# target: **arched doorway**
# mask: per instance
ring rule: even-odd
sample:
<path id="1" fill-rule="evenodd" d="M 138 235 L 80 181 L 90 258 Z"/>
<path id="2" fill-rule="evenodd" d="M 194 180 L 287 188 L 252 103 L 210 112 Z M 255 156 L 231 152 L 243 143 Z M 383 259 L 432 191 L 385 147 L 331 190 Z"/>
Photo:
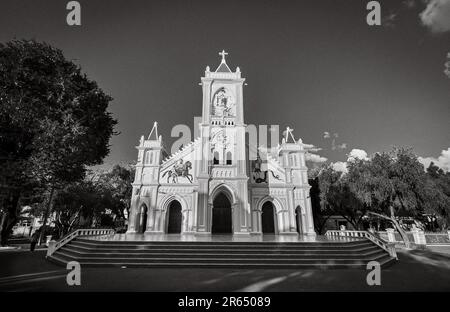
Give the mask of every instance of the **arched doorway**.
<path id="1" fill-rule="evenodd" d="M 296 226 L 297 231 L 300 235 L 301 231 L 301 207 L 299 206 L 297 206 L 295 210 Z"/>
<path id="2" fill-rule="evenodd" d="M 170 204 L 167 212 L 168 216 L 167 233 L 171 234 L 177 233 L 181 233 L 182 219 L 182 210 L 180 202 L 176 200 L 173 200 Z"/>
<path id="3" fill-rule="evenodd" d="M 263 204 L 262 209 L 262 217 L 261 215 L 262 221 L 262 230 L 263 234 L 275 234 L 275 210 L 273 204 L 269 201 L 267 201 Z"/>
<path id="4" fill-rule="evenodd" d="M 144 233 L 146 231 L 147 217 L 147 206 L 144 204 L 142 204 L 140 208 L 139 228 L 139 230 L 140 233 Z"/>
<path id="5" fill-rule="evenodd" d="M 212 221 L 211 232 L 214 234 L 232 234 L 232 212 L 230 200 L 228 198 L 225 194 L 221 192 L 215 197 L 213 202 L 212 217 Z"/>

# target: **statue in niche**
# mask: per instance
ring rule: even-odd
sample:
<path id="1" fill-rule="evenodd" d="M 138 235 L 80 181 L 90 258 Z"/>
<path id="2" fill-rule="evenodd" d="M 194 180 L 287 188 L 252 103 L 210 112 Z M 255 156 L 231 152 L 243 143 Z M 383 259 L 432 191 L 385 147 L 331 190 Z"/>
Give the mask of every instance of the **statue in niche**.
<path id="1" fill-rule="evenodd" d="M 279 175 L 275 175 L 273 171 L 272 170 L 268 170 L 262 171 L 262 160 L 258 152 L 257 157 L 258 158 L 254 161 L 253 180 L 257 183 L 268 183 L 268 172 L 270 172 L 275 179 L 281 181 Z"/>
<path id="2" fill-rule="evenodd" d="M 222 117 L 228 117 L 233 116 L 235 115 L 234 110 L 235 104 L 233 99 L 231 95 L 229 95 L 224 87 L 221 87 L 221 88 L 217 90 L 214 96 L 213 101 L 213 112 L 215 116 Z"/>
<path id="3" fill-rule="evenodd" d="M 177 163 L 173 165 L 172 169 L 169 170 L 165 172 L 162 176 L 163 177 L 167 174 L 168 174 L 167 179 L 167 183 L 170 183 L 170 178 L 172 178 L 172 183 L 178 183 L 178 177 L 186 177 L 191 184 L 193 181 L 193 177 L 189 172 L 190 169 L 192 169 L 192 163 L 189 161 L 185 161 L 187 162 L 183 163 L 183 159 L 180 159 Z"/>

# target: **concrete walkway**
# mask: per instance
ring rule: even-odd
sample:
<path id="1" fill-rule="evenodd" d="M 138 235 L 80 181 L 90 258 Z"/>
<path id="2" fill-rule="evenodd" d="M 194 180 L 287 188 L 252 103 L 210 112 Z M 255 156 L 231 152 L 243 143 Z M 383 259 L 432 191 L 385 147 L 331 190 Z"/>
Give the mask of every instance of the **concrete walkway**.
<path id="1" fill-rule="evenodd" d="M 367 271 L 363 270 L 281 270 L 272 269 L 268 270 L 234 269 L 158 269 L 138 268 L 134 269 L 122 268 L 86 268 L 81 270 L 81 286 L 73 286 L 69 287 L 66 283 L 65 268 L 54 265 L 45 260 L 45 253 L 41 251 L 33 253 L 28 251 L 20 252 L 0 252 L 0 291 L 183 291 L 368 291 L 450 291 L 450 256 L 444 252 L 436 252 L 415 250 L 411 251 L 399 250 L 399 257 L 400 261 L 389 267 L 381 269 L 381 286 L 368 286 L 366 282 Z M 36 274 L 27 276 L 23 274 Z M 18 279 L 13 277 L 19 275 Z"/>

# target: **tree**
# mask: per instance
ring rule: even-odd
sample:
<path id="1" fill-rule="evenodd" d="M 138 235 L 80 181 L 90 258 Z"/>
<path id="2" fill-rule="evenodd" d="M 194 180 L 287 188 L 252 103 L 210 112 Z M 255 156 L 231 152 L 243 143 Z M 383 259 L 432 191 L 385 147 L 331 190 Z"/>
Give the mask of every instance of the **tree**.
<path id="1" fill-rule="evenodd" d="M 438 220 L 439 224 L 442 229 L 448 229 L 450 224 L 450 172 L 446 172 L 438 167 L 432 162 L 426 170 L 427 178 L 424 191 L 428 197 L 425 202 L 426 203 L 425 210 L 427 213 L 434 214 L 440 217 Z"/>
<path id="2" fill-rule="evenodd" d="M 2 198 L 2 209 L 5 213 L 1 226 L 1 244 L 5 245 L 9 233 L 16 220 L 19 200 L 30 182 L 42 186 L 48 191 L 47 207 L 44 219 L 44 225 L 52 208 L 55 192 L 67 184 L 82 180 L 86 172 L 86 167 L 101 163 L 103 159 L 109 152 L 109 141 L 114 132 L 114 127 L 117 122 L 106 109 L 112 98 L 104 93 L 95 82 L 87 78 L 79 66 L 64 58 L 63 52 L 44 43 L 22 40 L 14 40 L 5 44 L 0 44 L 0 166 L 7 169 L 2 171 L 0 179 Z"/>
<path id="3" fill-rule="evenodd" d="M 83 181 L 70 184 L 59 191 L 55 198 L 54 206 L 55 220 L 55 224 L 60 236 L 65 235 L 77 226 L 92 226 L 96 225 L 105 226 L 111 226 L 118 219 L 125 220 L 124 211 L 129 209 L 132 185 L 131 181 L 134 174 L 134 167 L 115 165 L 112 169 L 105 171 L 95 170 L 91 170 Z M 84 220 L 84 224 L 79 223 Z"/>
<path id="4" fill-rule="evenodd" d="M 409 239 L 397 220 L 398 214 L 404 214 L 412 216 L 417 216 L 424 212 L 429 197 L 426 190 L 426 178 L 423 166 L 410 149 L 400 148 L 395 148 L 389 153 L 376 153 L 370 161 L 356 160 L 348 163 L 348 179 L 350 183 L 350 187 L 355 196 L 366 205 L 370 207 L 370 213 L 386 219 L 390 220 L 398 230 L 404 241 L 406 246 L 409 247 Z"/>
<path id="5" fill-rule="evenodd" d="M 102 184 L 104 189 L 108 190 L 116 202 L 120 203 L 116 206 L 112 207 L 114 213 L 124 219 L 125 219 L 124 210 L 126 210 L 128 215 L 130 207 L 132 191 L 132 184 L 134 180 L 135 170 L 134 166 L 128 165 L 120 166 L 122 165 L 115 165 L 111 170 L 99 175 L 98 182 Z"/>
<path id="6" fill-rule="evenodd" d="M 394 148 L 391 152 L 377 153 L 370 159 L 366 160 L 358 159 L 352 159 L 347 162 L 348 173 L 343 174 L 336 171 L 330 166 L 323 168 L 318 175 L 320 193 L 321 211 L 324 216 L 332 213 L 341 215 L 357 229 L 360 225 L 363 216 L 369 214 L 389 220 L 399 232 L 408 247 L 410 245 L 408 237 L 398 220 L 398 216 L 408 216 L 420 218 L 426 213 L 440 216 L 441 228 L 447 228 L 450 223 L 450 173 L 446 173 L 432 163 L 425 173 L 423 166 L 409 148 Z"/>
<path id="7" fill-rule="evenodd" d="M 321 203 L 319 181 L 319 177 L 318 176 L 309 179 L 309 183 L 311 187 L 310 190 L 310 194 L 312 210 L 315 229 L 317 233 L 321 234 L 325 227 L 325 225 L 331 214 L 327 209 L 322 209 Z"/>
<path id="8" fill-rule="evenodd" d="M 363 217 L 367 210 L 367 206 L 365 205 L 353 194 L 349 185 L 349 181 L 346 175 L 333 169 L 332 166 L 329 166 L 321 172 L 319 176 L 320 199 L 321 203 L 321 211 L 326 214 L 336 214 L 341 216 L 349 222 L 355 229 L 359 229 Z"/>

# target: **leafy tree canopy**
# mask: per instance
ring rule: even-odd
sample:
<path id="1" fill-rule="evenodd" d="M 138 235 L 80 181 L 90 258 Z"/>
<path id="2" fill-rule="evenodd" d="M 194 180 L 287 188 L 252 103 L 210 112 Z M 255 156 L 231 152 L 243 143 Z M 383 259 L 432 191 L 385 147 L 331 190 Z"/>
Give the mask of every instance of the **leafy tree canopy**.
<path id="1" fill-rule="evenodd" d="M 417 217 L 426 214 L 432 214 L 440 216 L 441 228 L 447 228 L 449 223 L 450 210 L 450 173 L 446 173 L 433 164 L 425 171 L 423 166 L 409 148 L 395 148 L 390 152 L 377 153 L 369 160 L 353 159 L 347 163 L 348 172 L 344 174 L 335 170 L 330 166 L 322 169 L 318 175 L 322 212 L 326 214 L 334 213 L 343 216 L 357 229 L 362 216 L 370 212 L 385 216 L 395 224 L 397 215 Z"/>
<path id="2" fill-rule="evenodd" d="M 37 184 L 45 188 L 55 188 L 62 187 L 67 183 L 83 180 L 86 166 L 99 164 L 109 152 L 109 141 L 114 132 L 114 127 L 117 122 L 106 109 L 112 98 L 101 90 L 95 81 L 90 80 L 74 62 L 66 59 L 61 51 L 47 44 L 25 40 L 14 40 L 0 45 L 0 166 L 2 170 L 0 174 L 0 195 L 2 199 L 2 209 L 7 212 L 7 220 L 2 220 L 2 243 L 4 243 L 4 232 L 13 225 L 19 201 L 24 190 Z"/>

